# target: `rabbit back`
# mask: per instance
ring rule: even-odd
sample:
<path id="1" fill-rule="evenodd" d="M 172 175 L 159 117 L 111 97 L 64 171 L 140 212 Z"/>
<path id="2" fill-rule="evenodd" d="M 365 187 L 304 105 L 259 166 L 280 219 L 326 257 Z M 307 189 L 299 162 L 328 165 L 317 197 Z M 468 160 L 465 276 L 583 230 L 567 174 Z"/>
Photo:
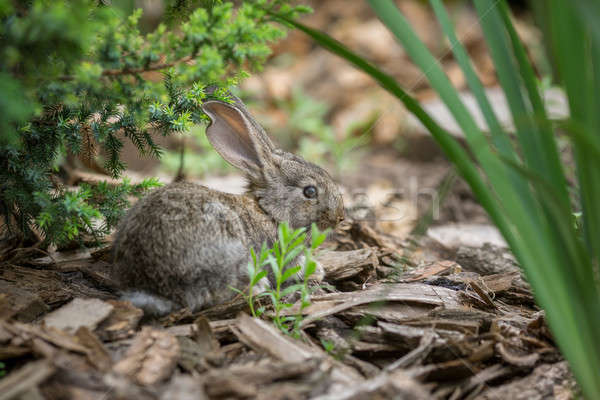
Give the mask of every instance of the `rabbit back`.
<path id="1" fill-rule="evenodd" d="M 236 295 L 228 286 L 243 289 L 248 282 L 247 265 L 250 259 L 249 247 L 259 250 L 263 242 L 271 243 L 274 239 L 273 234 L 276 230 L 275 222 L 261 211 L 256 202 L 246 196 L 222 193 L 191 183 L 182 182 L 169 185 L 154 191 L 140 201 L 131 209 L 121 225 L 115 242 L 114 259 L 116 278 L 128 288 L 169 299 L 193 311 L 227 301 Z"/>

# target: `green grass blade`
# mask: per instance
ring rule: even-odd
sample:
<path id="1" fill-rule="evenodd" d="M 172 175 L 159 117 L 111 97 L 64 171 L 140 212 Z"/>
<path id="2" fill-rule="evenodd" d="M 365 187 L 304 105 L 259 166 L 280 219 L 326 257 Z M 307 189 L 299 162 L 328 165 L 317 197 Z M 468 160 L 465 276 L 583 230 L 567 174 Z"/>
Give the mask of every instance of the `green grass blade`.
<path id="1" fill-rule="evenodd" d="M 525 156 L 531 169 L 543 176 L 546 182 L 557 188 L 554 198 L 550 198 L 540 185 L 533 182 L 548 223 L 539 229 L 539 234 L 544 236 L 547 241 L 547 252 L 554 255 L 548 262 L 535 261 L 532 265 L 522 263 L 528 272 L 534 269 L 545 269 L 547 273 L 540 282 L 530 279 L 536 292 L 544 285 L 556 285 L 553 293 L 569 294 L 558 299 L 537 294 L 541 304 L 546 308 L 549 321 L 559 344 L 584 390 L 590 396 L 599 393 L 600 386 L 594 376 L 600 369 L 599 349 L 594 337 L 599 337 L 598 292 L 595 287 L 589 256 L 578 242 L 577 236 L 570 225 L 572 221 L 567 194 L 562 172 L 557 155 L 553 152 L 550 140 L 554 140 L 547 121 L 539 124 L 543 106 L 539 100 L 532 72 L 527 65 L 526 57 L 506 12 L 503 20 L 512 44 L 524 83 L 529 92 L 532 109 L 526 112 L 534 116 L 532 121 L 539 130 L 530 130 L 530 123 L 521 119 L 524 104 L 520 98 L 521 93 L 515 91 L 511 93 L 510 89 L 519 78 L 511 56 L 508 52 L 509 47 L 496 13 L 493 9 L 483 27 L 501 83 L 507 94 Z M 586 63 L 579 44 L 584 42 L 583 37 L 577 37 L 576 21 L 563 24 L 564 30 L 554 38 L 563 47 L 556 53 L 573 80 L 578 79 L 574 86 L 590 81 L 581 69 Z M 581 156 L 575 146 L 582 197 L 589 193 L 584 187 L 590 180 L 589 164 L 585 152 Z M 476 0 L 479 15 L 489 12 L 490 0 Z M 557 307 L 568 307 L 567 312 L 574 314 L 572 325 L 565 325 L 564 314 L 557 311 Z M 561 16 L 554 15 L 555 20 L 550 25 L 556 30 L 556 19 L 561 19 L 568 15 L 565 4 Z M 589 99 L 583 106 L 581 115 L 588 115 Z M 575 52 L 582 57 L 569 53 L 569 48 L 575 43 Z M 555 200 L 564 203 L 564 207 L 554 208 Z M 552 15 L 558 10 L 549 5 L 549 11 Z M 599 227 L 596 221 L 590 225 Z M 584 220 L 589 215 L 584 211 Z M 572 30 L 567 36 L 565 30 Z M 564 282 L 553 282 L 558 279 Z M 579 66 L 568 65 L 575 63 Z"/>
<path id="2" fill-rule="evenodd" d="M 433 9 L 440 23 L 445 34 L 449 39 L 452 51 L 466 78 L 467 82 L 479 105 L 481 111 L 485 118 L 491 133 L 493 142 L 498 150 L 498 153 L 504 157 L 517 161 L 518 160 L 517 153 L 514 149 L 507 134 L 505 133 L 494 112 L 485 92 L 485 90 L 474 69 L 466 51 L 456 36 L 452 23 L 441 0 L 430 0 Z M 515 175 L 515 171 L 509 171 L 510 179 L 521 199 L 525 203 L 525 207 L 531 209 L 534 207 L 534 200 L 529 189 L 527 182 Z"/>
<path id="3" fill-rule="evenodd" d="M 497 0 L 475 0 L 475 5 L 481 21 L 481 26 L 495 66 L 499 81 L 504 91 L 513 119 L 525 161 L 529 167 L 537 170 L 543 168 L 543 156 L 539 150 L 541 146 L 538 139 L 539 133 L 531 115 L 531 105 L 525 101 L 521 88 L 521 80 L 512 55 L 509 51 L 510 47 L 503 22 L 499 15 L 496 4 Z"/>
<path id="4" fill-rule="evenodd" d="M 468 54 L 456 35 L 452 24 L 445 8 L 441 0 L 430 0 L 433 10 L 441 25 L 445 35 L 448 37 L 455 58 L 464 74 L 470 89 L 478 102 L 479 106 L 486 121 L 494 142 L 500 153 L 510 158 L 515 158 L 515 152 L 508 137 L 504 131 L 486 95 L 485 90 L 472 65 Z"/>
<path id="5" fill-rule="evenodd" d="M 598 95 L 600 91 L 600 27 L 597 19 L 591 18 L 600 16 L 600 5 L 597 1 L 587 0 L 579 0 L 575 2 L 579 7 L 577 15 L 579 21 L 584 21 L 584 28 L 588 63 L 591 67 L 587 69 L 589 76 L 587 81 L 594 84 L 589 86 L 585 96 L 588 106 L 587 120 L 583 121 L 580 113 L 573 113 L 573 121 L 578 125 L 585 124 L 585 141 L 574 145 L 577 161 L 579 183 L 582 200 L 584 230 L 586 235 L 586 241 L 593 258 L 594 265 L 597 276 L 600 275 L 600 207 L 597 206 L 600 202 L 600 159 L 594 149 L 600 147 L 600 99 Z M 581 102 L 581 98 L 575 98 L 571 107 L 575 106 L 575 102 Z M 575 95 L 576 87 L 570 91 L 569 96 Z M 583 142 L 594 142 L 593 148 Z M 573 82 L 573 77 L 571 75 L 569 80 Z M 571 60 L 574 64 L 577 60 Z"/>
<path id="6" fill-rule="evenodd" d="M 595 90 L 599 85 L 598 81 L 600 77 L 596 74 L 599 67 L 594 62 L 600 58 L 597 54 L 599 46 L 593 35 L 589 34 L 591 28 L 586 26 L 586 21 L 578 16 L 570 1 L 558 0 L 551 0 L 549 10 L 553 54 L 561 80 L 564 84 L 569 101 L 572 122 L 581 128 L 588 140 L 600 144 L 600 134 L 598 130 L 598 113 L 600 109 L 600 101 Z M 595 268 L 600 268 L 600 206 L 600 162 L 593 150 L 575 141 L 574 148 L 581 200 L 582 215 L 586 243 L 595 263 Z M 579 4 L 593 4 L 582 0 L 578 0 Z"/>
<path id="7" fill-rule="evenodd" d="M 572 2 L 575 7 L 575 11 L 577 12 L 578 18 L 580 21 L 584 21 L 586 26 L 590 31 L 593 36 L 593 40 L 597 43 L 600 43 L 600 24 L 597 22 L 600 21 L 600 3 L 594 0 L 575 0 Z"/>
<path id="8" fill-rule="evenodd" d="M 499 12 L 508 33 L 519 68 L 532 105 L 534 118 L 539 128 L 540 135 L 539 140 L 542 147 L 539 151 L 543 157 L 544 165 L 543 169 L 538 169 L 539 174 L 545 174 L 550 179 L 547 183 L 553 185 L 552 198 L 544 197 L 544 191 L 536 190 L 552 227 L 564 227 L 561 234 L 559 229 L 553 229 L 548 233 L 554 237 L 553 242 L 557 243 L 561 242 L 569 245 L 552 250 L 557 253 L 557 257 L 566 265 L 571 260 L 579 260 L 571 265 L 575 273 L 575 277 L 581 285 L 585 285 L 592 278 L 590 266 L 584 262 L 585 257 L 577 252 L 581 251 L 575 243 L 577 236 L 572 227 L 571 215 L 572 215 L 567 183 L 560 160 L 551 124 L 547 117 L 544 105 L 537 86 L 533 68 L 528 60 L 523 46 L 512 23 L 508 7 L 504 1 L 499 1 L 498 6 Z M 552 213 L 548 201 L 554 203 L 558 201 L 562 203 L 563 214 Z"/>
<path id="9" fill-rule="evenodd" d="M 504 0 L 474 0 L 479 15 L 482 21 L 482 27 L 497 73 L 501 85 L 505 93 L 517 131 L 522 153 L 528 167 L 540 172 L 550 184 L 554 185 L 557 193 L 565 204 L 569 202 L 565 177 L 559 159 L 550 123 L 546 115 L 545 108 L 537 87 L 535 76 L 526 56 L 525 51 L 512 25 Z M 529 96 L 526 100 L 521 85 L 525 87 Z"/>
<path id="10" fill-rule="evenodd" d="M 510 17 L 510 13 L 505 1 L 501 0 L 498 4 L 499 11 L 511 41 L 515 56 L 517 60 L 523 81 L 528 93 L 530 102 L 532 104 L 534 120 L 539 128 L 539 142 L 542 147 L 538 149 L 544 159 L 544 169 L 541 171 L 546 171 L 546 176 L 553 185 L 557 196 L 566 206 L 570 205 L 567 189 L 568 186 L 560 160 L 551 123 L 548 118 L 543 101 L 538 88 L 534 71 L 527 57 L 526 52 L 514 27 Z"/>
<path id="11" fill-rule="evenodd" d="M 552 264 L 540 265 L 547 273 L 559 278 L 562 282 L 555 294 L 561 298 L 554 302 L 567 307 L 567 311 L 572 315 L 571 321 L 567 322 L 563 314 L 548 304 L 544 305 L 547 317 L 561 350 L 569 361 L 570 365 L 582 388 L 589 398 L 598 398 L 600 387 L 597 374 L 600 369 L 600 343 L 597 339 L 600 335 L 600 293 L 594 283 L 593 268 L 584 247 L 574 229 L 572 220 L 563 218 L 570 215 L 570 208 L 565 208 L 564 203 L 559 200 L 553 186 L 548 184 L 544 178 L 509 159 L 504 160 L 528 179 L 545 200 L 544 206 L 554 221 L 558 221 L 554 228 L 553 235 L 556 240 L 549 242 L 549 247 L 555 246 L 564 247 L 570 258 L 563 257 Z M 588 282 L 580 282 L 570 273 L 569 268 L 573 263 L 586 267 L 588 275 Z M 532 286 L 536 289 L 541 283 L 531 280 Z"/>

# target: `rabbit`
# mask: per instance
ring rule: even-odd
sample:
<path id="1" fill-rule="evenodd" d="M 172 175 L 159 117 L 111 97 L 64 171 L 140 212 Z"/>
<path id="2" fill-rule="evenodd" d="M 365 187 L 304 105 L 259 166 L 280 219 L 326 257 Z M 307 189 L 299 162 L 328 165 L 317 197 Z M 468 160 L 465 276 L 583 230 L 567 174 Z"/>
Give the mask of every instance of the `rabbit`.
<path id="1" fill-rule="evenodd" d="M 123 289 L 123 296 L 148 314 L 159 316 L 164 315 L 181 306 L 193 312 L 225 302 L 233 298 L 235 293 L 229 286 L 243 290 L 249 282 L 247 266 L 250 259 L 250 248 L 259 253 L 264 242 L 270 247 L 277 239 L 278 224 L 286 220 L 291 228 L 308 227 L 314 222 L 320 229 L 333 228 L 344 219 L 344 208 L 340 191 L 330 175 L 323 169 L 275 146 L 264 130 L 249 113 L 239 98 L 229 94 L 232 103 L 216 100 L 206 100 L 201 107 L 211 121 L 206 130 L 208 140 L 219 154 L 230 164 L 244 172 L 247 182 L 246 192 L 241 195 L 227 194 L 190 182 L 178 182 L 156 189 L 140 200 L 130 209 L 119 225 L 113 247 L 114 276 Z M 322 280 L 324 270 L 319 266 L 318 275 Z M 262 281 L 263 290 L 270 283 Z M 302 265 L 303 255 L 296 260 Z"/>

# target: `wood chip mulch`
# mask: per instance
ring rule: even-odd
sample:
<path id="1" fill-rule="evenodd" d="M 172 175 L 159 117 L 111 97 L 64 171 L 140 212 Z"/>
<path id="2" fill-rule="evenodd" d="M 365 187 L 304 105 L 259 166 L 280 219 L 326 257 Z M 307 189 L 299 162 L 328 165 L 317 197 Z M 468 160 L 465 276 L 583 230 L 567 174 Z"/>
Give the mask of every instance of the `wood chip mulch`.
<path id="1" fill-rule="evenodd" d="M 193 315 L 183 309 L 159 321 L 144 320 L 142 311 L 117 297 L 105 251 L 58 252 L 44 257 L 12 258 L 0 268 L 0 363 L 0 400 L 19 399 L 292 399 L 523 399 L 572 398 L 577 392 L 571 373 L 558 351 L 547 328 L 543 312 L 535 306 L 531 290 L 506 250 L 488 246 L 447 251 L 429 240 L 415 239 L 399 243 L 362 223 L 348 223 L 338 230 L 318 257 L 326 270 L 325 283 L 313 295 L 311 305 L 303 310 L 302 337 L 298 340 L 280 332 L 267 318 L 251 318 L 242 299 Z"/>

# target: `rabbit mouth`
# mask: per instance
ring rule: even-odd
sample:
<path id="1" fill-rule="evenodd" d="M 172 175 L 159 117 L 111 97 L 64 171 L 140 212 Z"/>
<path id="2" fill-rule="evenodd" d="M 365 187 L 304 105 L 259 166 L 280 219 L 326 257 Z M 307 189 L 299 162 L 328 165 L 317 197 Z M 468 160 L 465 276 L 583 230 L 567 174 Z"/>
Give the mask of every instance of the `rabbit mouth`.
<path id="1" fill-rule="evenodd" d="M 330 228 L 335 229 L 345 218 L 343 208 L 341 212 L 337 212 L 333 215 L 329 215 L 329 217 L 326 222 L 324 222 L 325 227 L 318 227 L 321 229 Z"/>
<path id="2" fill-rule="evenodd" d="M 329 229 L 327 228 L 335 229 L 338 224 L 340 221 L 337 219 L 329 219 L 327 220 L 318 222 L 316 224 L 319 229 L 322 230 Z"/>

